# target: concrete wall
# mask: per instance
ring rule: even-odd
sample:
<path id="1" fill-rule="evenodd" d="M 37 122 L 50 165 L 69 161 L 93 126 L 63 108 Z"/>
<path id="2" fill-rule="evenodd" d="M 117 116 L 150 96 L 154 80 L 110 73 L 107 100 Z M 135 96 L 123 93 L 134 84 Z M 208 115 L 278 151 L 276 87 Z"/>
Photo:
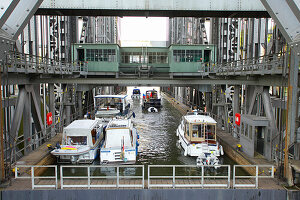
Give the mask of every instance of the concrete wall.
<path id="1" fill-rule="evenodd" d="M 147 189 L 138 189 L 126 190 L 120 190 L 44 190 L 6 191 L 2 191 L 2 200 L 49 200 L 55 199 L 58 200 L 65 200 L 69 199 L 76 200 L 84 199 L 95 200 L 113 200 L 117 199 L 128 200 L 137 200 L 141 199 L 146 200 L 153 200 L 151 199 L 162 200 L 168 199 L 177 200 L 187 200 L 210 199 L 224 199 L 228 200 L 233 199 L 245 199 L 268 200 L 268 199 L 277 200 L 287 199 L 287 192 L 284 190 L 277 190 L 243 189 Z M 289 196 L 295 198 L 299 197 L 299 194 L 293 194 Z"/>

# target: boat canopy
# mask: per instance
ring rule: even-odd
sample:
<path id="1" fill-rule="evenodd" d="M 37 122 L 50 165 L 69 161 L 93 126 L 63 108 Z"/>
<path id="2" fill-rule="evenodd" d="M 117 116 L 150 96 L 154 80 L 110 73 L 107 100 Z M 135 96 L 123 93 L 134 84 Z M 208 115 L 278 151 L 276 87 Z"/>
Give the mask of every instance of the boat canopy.
<path id="1" fill-rule="evenodd" d="M 123 140 L 124 142 L 124 147 L 131 147 L 132 145 L 132 141 L 130 133 L 130 129 L 126 128 L 117 128 L 115 129 L 111 129 L 107 130 L 106 135 L 105 144 L 105 148 L 111 148 L 118 147 L 122 148 L 123 144 Z"/>
<path id="2" fill-rule="evenodd" d="M 78 136 L 86 135 L 91 133 L 91 129 L 92 131 L 94 128 L 102 126 L 102 124 L 99 124 L 99 120 L 92 120 L 86 119 L 84 120 L 76 120 L 71 123 L 71 124 L 64 128 L 64 134 Z"/>
<path id="3" fill-rule="evenodd" d="M 129 95 L 97 95 L 93 98 L 115 98 L 124 99 Z"/>
<path id="4" fill-rule="evenodd" d="M 133 89 L 133 94 L 140 94 L 140 89 Z"/>
<path id="5" fill-rule="evenodd" d="M 187 122 L 192 123 L 205 123 L 214 124 L 218 123 L 211 117 L 206 115 L 187 115 L 183 117 L 185 118 Z"/>
<path id="6" fill-rule="evenodd" d="M 65 127 L 63 131 L 62 144 L 71 145 L 86 145 L 93 146 L 92 133 L 98 133 L 96 132 L 104 126 L 98 122 L 101 122 L 98 120 L 92 120 L 86 119 L 84 120 L 76 120 L 66 127 Z"/>

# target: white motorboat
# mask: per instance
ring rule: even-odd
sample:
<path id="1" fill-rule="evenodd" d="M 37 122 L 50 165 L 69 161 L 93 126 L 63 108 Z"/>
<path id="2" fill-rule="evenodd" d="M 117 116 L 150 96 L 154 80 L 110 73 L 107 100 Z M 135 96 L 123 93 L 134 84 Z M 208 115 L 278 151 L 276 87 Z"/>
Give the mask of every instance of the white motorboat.
<path id="1" fill-rule="evenodd" d="M 114 118 L 117 116 L 125 116 L 127 115 L 129 111 L 130 105 L 127 101 L 127 95 L 98 95 L 94 97 L 95 114 L 95 118 L 98 119 L 108 119 L 105 121 L 109 122 L 112 118 Z"/>
<path id="2" fill-rule="evenodd" d="M 59 163 L 70 163 L 74 164 L 81 163 L 89 163 L 93 162 L 96 157 L 98 156 L 100 147 L 103 143 L 103 137 L 104 139 L 103 130 L 103 126 L 99 120 L 92 120 L 87 119 L 83 120 L 76 120 L 63 129 L 62 143 L 61 145 L 57 144 L 54 150 L 51 151 L 51 154 L 57 157 Z"/>
<path id="3" fill-rule="evenodd" d="M 211 117 L 207 115 L 202 115 L 195 111 L 182 117 L 181 123 L 177 129 L 176 133 L 179 138 L 179 142 L 181 146 L 184 150 L 184 156 L 195 156 L 197 157 L 204 153 L 205 154 L 209 153 L 217 157 L 224 154 L 222 146 L 217 142 L 216 137 L 216 126 L 217 122 Z"/>
<path id="4" fill-rule="evenodd" d="M 138 135 L 136 130 L 133 126 L 131 119 L 113 119 L 108 123 L 106 130 L 105 140 L 103 145 L 100 151 L 100 163 L 108 163 L 121 162 L 127 164 L 135 163 L 138 150 Z"/>

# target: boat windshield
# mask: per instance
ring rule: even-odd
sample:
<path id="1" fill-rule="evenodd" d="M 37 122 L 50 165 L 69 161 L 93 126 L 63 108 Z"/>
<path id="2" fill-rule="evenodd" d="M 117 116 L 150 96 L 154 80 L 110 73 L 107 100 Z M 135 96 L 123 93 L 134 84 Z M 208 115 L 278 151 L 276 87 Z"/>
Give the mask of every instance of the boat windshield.
<path id="1" fill-rule="evenodd" d="M 87 145 L 87 136 L 67 136 L 66 146 L 67 145 Z"/>
<path id="2" fill-rule="evenodd" d="M 157 99 L 158 97 L 157 91 L 153 90 L 149 91 L 146 91 L 146 98 L 149 99 L 149 98 L 152 99 Z"/>
<path id="3" fill-rule="evenodd" d="M 133 94 L 140 94 L 140 90 L 138 89 L 134 89 L 133 92 Z"/>
<path id="4" fill-rule="evenodd" d="M 101 108 L 115 108 L 119 110 L 122 110 L 123 108 L 123 103 L 122 99 L 118 98 L 96 98 L 95 100 L 96 110 L 101 110 Z"/>

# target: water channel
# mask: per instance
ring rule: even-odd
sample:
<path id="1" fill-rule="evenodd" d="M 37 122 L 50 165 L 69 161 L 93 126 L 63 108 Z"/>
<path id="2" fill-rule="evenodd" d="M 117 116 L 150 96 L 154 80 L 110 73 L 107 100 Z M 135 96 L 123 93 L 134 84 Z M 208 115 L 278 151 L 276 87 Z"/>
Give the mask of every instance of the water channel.
<path id="1" fill-rule="evenodd" d="M 140 99 L 131 100 L 129 97 L 129 101 L 132 110 L 135 114 L 135 118 L 132 119 L 140 137 L 139 140 L 139 145 L 136 165 L 144 165 L 146 170 L 148 165 L 196 165 L 196 157 L 184 156 L 182 148 L 178 144 L 178 138 L 176 135 L 176 130 L 181 120 L 182 114 L 170 104 L 166 99 L 162 98 L 162 108 L 156 113 L 150 113 L 141 109 Z M 65 170 L 64 174 L 69 175 L 79 175 L 83 176 L 86 175 L 86 170 L 82 168 L 78 168 L 74 169 L 70 168 Z M 93 175 L 113 175 L 116 173 L 115 169 L 109 169 L 103 172 L 103 169 L 93 169 Z M 226 165 L 234 165 L 236 163 L 228 157 L 227 158 L 226 154 L 220 157 L 221 164 Z M 161 169 L 157 170 L 162 170 L 159 174 L 165 173 L 169 174 L 171 170 Z M 100 165 L 99 157 L 94 161 L 93 165 Z M 221 173 L 227 173 L 225 168 L 217 170 Z M 140 174 L 140 170 L 134 170 L 131 172 Z M 130 97 L 132 90 L 129 90 L 128 95 Z M 238 174 L 245 174 L 242 172 L 238 172 Z"/>

